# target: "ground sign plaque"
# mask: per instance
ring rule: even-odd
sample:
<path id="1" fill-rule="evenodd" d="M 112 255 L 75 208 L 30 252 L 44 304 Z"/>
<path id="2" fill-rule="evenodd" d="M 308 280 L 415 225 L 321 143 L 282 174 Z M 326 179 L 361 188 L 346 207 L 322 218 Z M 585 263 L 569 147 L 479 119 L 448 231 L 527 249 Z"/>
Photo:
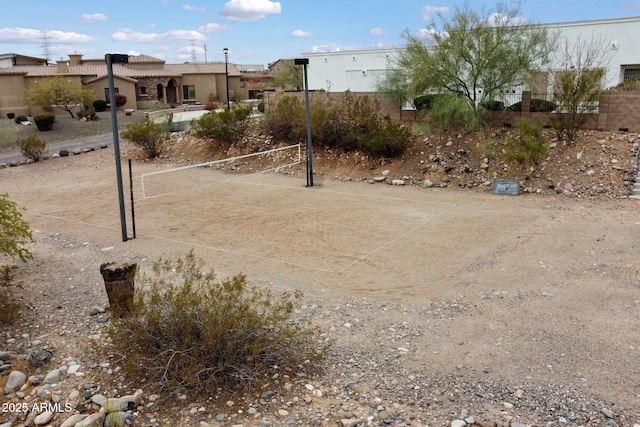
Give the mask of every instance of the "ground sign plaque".
<path id="1" fill-rule="evenodd" d="M 493 180 L 492 185 L 492 190 L 494 194 L 498 195 L 502 195 L 515 196 L 519 195 L 519 180 Z"/>

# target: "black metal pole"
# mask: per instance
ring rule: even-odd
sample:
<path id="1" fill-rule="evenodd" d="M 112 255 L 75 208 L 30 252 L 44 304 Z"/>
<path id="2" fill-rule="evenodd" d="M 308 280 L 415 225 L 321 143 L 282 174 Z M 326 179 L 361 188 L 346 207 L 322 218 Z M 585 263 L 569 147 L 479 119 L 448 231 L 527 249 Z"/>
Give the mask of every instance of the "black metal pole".
<path id="1" fill-rule="evenodd" d="M 132 163 L 131 159 L 128 159 L 129 171 L 130 196 L 131 202 L 132 227 L 133 237 L 135 240 L 136 236 L 135 213 L 134 204 L 133 182 L 132 171 Z"/>
<path id="2" fill-rule="evenodd" d="M 227 108 L 230 109 L 230 98 L 229 85 L 228 64 L 228 48 L 224 48 L 225 62 L 225 70 L 226 88 Z"/>
<path id="3" fill-rule="evenodd" d="M 307 63 L 303 64 L 304 78 L 305 93 L 306 115 L 307 137 L 307 186 L 314 186 L 313 177 L 313 164 L 312 141 L 311 129 L 310 108 L 309 93 L 308 82 L 307 67 Z"/>
<path id="4" fill-rule="evenodd" d="M 119 204 L 121 224 L 122 240 L 125 243 L 128 239 L 127 234 L 123 184 L 119 142 L 117 120 L 115 95 L 114 86 L 114 80 L 112 62 L 112 54 L 106 54 L 105 58 L 107 67 L 109 90 L 109 96 L 113 138 L 115 159 L 118 191 Z"/>

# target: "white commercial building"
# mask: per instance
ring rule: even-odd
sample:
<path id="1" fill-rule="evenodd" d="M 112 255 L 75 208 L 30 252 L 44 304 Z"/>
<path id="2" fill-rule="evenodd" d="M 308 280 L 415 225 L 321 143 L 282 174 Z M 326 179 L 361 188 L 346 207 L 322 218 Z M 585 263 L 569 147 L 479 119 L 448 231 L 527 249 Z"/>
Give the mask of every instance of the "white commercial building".
<path id="1" fill-rule="evenodd" d="M 325 90 L 331 92 L 342 92 L 348 90 L 355 92 L 375 92 L 378 83 L 392 67 L 399 48 L 379 50 L 339 51 L 316 53 L 304 53 L 302 56 L 309 59 L 308 77 L 310 90 Z M 561 39 L 565 34 L 570 42 L 580 39 L 587 41 L 595 39 L 607 42 L 611 54 L 606 76 L 606 87 L 611 87 L 632 78 L 640 78 L 640 48 L 636 44 L 640 39 L 640 17 L 610 19 L 550 24 L 543 25 L 551 30 L 559 32 Z"/>

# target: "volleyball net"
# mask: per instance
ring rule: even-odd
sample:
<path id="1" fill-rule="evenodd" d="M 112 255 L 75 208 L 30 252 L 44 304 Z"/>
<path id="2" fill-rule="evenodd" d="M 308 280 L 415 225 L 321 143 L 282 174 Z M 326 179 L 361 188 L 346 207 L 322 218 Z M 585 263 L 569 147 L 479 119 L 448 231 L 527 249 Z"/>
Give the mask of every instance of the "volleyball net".
<path id="1" fill-rule="evenodd" d="M 238 175 L 277 172 L 285 168 L 293 166 L 302 162 L 302 155 L 301 144 L 287 146 L 198 164 L 174 168 L 141 175 L 142 199 L 146 199 L 183 191 L 196 186 L 204 186 L 213 183 L 235 178 Z"/>

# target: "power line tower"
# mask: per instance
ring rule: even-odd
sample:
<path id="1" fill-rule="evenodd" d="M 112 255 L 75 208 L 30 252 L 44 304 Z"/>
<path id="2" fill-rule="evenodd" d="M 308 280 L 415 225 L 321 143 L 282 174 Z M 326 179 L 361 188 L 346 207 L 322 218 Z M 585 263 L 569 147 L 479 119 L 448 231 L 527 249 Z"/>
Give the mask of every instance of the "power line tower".
<path id="1" fill-rule="evenodd" d="M 44 30 L 42 30 L 40 36 L 42 52 L 42 56 L 48 61 L 51 61 L 51 47 L 50 43 L 51 37 L 48 31 Z"/>
<path id="2" fill-rule="evenodd" d="M 195 63 L 197 61 L 196 50 L 196 45 L 195 40 L 191 40 L 191 58 L 193 63 Z"/>

